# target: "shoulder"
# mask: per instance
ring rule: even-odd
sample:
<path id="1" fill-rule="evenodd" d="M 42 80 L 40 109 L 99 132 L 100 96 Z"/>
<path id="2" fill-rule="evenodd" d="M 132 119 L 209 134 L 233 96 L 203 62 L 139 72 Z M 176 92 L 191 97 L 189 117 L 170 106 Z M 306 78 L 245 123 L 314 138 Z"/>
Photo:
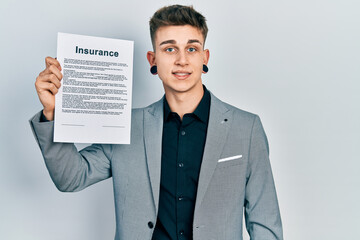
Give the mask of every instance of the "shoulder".
<path id="1" fill-rule="evenodd" d="M 211 107 L 219 109 L 221 111 L 225 112 L 230 111 L 233 117 L 234 121 L 239 121 L 243 124 L 250 124 L 252 125 L 256 119 L 259 119 L 259 116 L 257 114 L 238 108 L 228 103 L 224 102 L 218 98 L 213 94 L 210 91 L 211 95 Z"/>
<path id="2" fill-rule="evenodd" d="M 132 118 L 137 119 L 143 119 L 145 111 L 155 115 L 163 112 L 163 101 L 164 97 L 159 100 L 145 107 L 139 108 L 133 108 L 132 111 Z"/>
<path id="3" fill-rule="evenodd" d="M 230 104 L 224 102 L 220 100 L 212 94 L 211 96 L 212 98 L 211 103 L 213 108 L 221 109 L 225 113 L 229 116 L 231 116 L 229 120 L 231 130 L 232 134 L 236 134 L 241 133 L 242 136 L 247 136 L 250 140 L 251 138 L 258 139 L 264 139 L 267 144 L 267 140 L 265 132 L 259 116 L 257 114 L 246 111 L 238 108 Z"/>

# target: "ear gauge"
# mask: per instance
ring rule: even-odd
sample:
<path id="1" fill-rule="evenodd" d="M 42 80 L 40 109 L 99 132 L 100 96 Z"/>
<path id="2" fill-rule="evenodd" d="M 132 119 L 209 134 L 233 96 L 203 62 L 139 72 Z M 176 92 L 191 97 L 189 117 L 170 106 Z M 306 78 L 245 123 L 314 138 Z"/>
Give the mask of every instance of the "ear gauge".
<path id="1" fill-rule="evenodd" d="M 155 65 L 150 68 L 150 72 L 154 75 L 157 75 L 157 66 Z"/>
<path id="2" fill-rule="evenodd" d="M 207 73 L 209 70 L 207 66 L 208 65 L 203 64 L 203 73 Z"/>

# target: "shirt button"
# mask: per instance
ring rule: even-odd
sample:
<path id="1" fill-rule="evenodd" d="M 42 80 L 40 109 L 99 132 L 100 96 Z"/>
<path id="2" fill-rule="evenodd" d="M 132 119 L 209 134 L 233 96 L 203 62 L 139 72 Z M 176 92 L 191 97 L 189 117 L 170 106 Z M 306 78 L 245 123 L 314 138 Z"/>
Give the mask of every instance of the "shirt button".
<path id="1" fill-rule="evenodd" d="M 179 232 L 180 235 L 184 235 L 184 231 L 182 230 L 180 231 Z"/>
<path id="2" fill-rule="evenodd" d="M 150 220 L 148 223 L 148 226 L 151 230 L 154 226 L 154 225 Z"/>
<path id="3" fill-rule="evenodd" d="M 178 165 L 181 169 L 184 165 L 183 163 L 178 163 Z"/>
<path id="4" fill-rule="evenodd" d="M 181 131 L 181 135 L 183 136 L 187 133 L 185 131 Z"/>
<path id="5" fill-rule="evenodd" d="M 179 199 L 177 200 L 182 201 L 183 199 L 183 197 L 181 196 L 177 198 Z"/>

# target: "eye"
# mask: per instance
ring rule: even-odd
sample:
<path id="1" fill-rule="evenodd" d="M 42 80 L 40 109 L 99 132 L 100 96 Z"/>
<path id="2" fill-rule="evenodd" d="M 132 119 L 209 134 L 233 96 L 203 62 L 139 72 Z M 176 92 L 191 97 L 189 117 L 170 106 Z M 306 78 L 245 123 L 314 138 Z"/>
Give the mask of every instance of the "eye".
<path id="1" fill-rule="evenodd" d="M 176 50 L 173 48 L 168 48 L 164 51 L 169 52 L 174 52 Z"/>
<path id="2" fill-rule="evenodd" d="M 190 52 L 195 52 L 196 50 L 197 49 L 192 47 L 187 50 Z"/>

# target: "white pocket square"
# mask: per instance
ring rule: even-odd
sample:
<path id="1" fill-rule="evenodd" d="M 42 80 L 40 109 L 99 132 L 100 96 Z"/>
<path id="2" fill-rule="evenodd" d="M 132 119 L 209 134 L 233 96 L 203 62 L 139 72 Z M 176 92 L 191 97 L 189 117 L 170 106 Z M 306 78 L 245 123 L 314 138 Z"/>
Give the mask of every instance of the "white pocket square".
<path id="1" fill-rule="evenodd" d="M 242 158 L 242 155 L 238 155 L 234 156 L 220 159 L 219 158 L 218 162 L 223 162 L 237 159 Z"/>

